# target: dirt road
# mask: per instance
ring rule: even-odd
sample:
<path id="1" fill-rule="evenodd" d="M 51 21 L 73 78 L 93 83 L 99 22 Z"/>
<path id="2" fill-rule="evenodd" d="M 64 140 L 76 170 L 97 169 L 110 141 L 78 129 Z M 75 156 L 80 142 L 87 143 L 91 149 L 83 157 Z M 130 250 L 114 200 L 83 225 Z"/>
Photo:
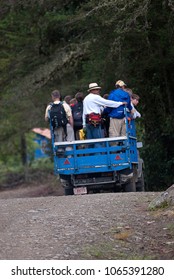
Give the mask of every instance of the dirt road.
<path id="1" fill-rule="evenodd" d="M 80 196 L 69 196 L 25 197 L 17 198 L 13 194 L 13 198 L 9 198 L 5 192 L 0 192 L 0 259 L 57 259 L 61 260 L 66 259 L 168 259 L 174 259 L 174 208 L 170 208 L 160 209 L 156 211 L 148 211 L 147 207 L 152 199 L 159 194 L 150 192 L 144 193 L 114 193 L 92 194 Z"/>

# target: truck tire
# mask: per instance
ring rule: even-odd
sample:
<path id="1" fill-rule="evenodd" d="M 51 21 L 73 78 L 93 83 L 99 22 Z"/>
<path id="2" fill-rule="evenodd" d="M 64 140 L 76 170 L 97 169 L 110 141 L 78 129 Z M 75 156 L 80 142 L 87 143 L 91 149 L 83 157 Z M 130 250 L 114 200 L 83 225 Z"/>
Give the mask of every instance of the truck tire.
<path id="1" fill-rule="evenodd" d="M 73 187 L 71 186 L 69 187 L 65 187 L 64 190 L 64 195 L 66 196 L 75 194 L 73 192 Z"/>
<path id="2" fill-rule="evenodd" d="M 137 171 L 137 166 L 134 165 L 133 168 L 133 175 L 131 179 L 125 184 L 124 189 L 125 192 L 136 192 L 136 187 Z"/>
<path id="3" fill-rule="evenodd" d="M 61 180 L 60 178 L 61 184 L 64 189 L 64 194 L 65 196 L 69 195 L 73 195 L 74 194 L 73 191 L 73 185 L 72 185 L 69 177 L 64 177 L 64 179 L 61 178 Z"/>
<path id="4" fill-rule="evenodd" d="M 125 189 L 124 187 L 125 192 L 136 192 L 136 183 L 134 179 L 135 178 L 131 178 L 129 182 L 126 184 L 125 185 Z"/>
<path id="5" fill-rule="evenodd" d="M 144 175 L 142 170 L 140 178 L 138 178 L 138 180 L 136 184 L 136 190 L 137 192 L 141 192 L 145 191 L 145 188 Z"/>

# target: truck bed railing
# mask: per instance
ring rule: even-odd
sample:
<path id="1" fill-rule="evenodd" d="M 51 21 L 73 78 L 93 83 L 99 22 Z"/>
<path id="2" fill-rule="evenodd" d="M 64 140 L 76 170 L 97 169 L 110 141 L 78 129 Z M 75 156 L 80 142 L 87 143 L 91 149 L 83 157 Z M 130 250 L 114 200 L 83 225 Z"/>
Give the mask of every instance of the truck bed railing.
<path id="1" fill-rule="evenodd" d="M 106 141 L 111 142 L 115 141 L 114 142 L 126 140 L 128 138 L 125 136 L 119 136 L 121 137 L 105 138 L 93 139 L 77 140 L 72 141 L 60 142 L 54 142 L 54 146 L 65 146 L 75 144 L 79 145 L 78 144 L 96 143 L 97 140 L 98 144 L 100 142 Z"/>

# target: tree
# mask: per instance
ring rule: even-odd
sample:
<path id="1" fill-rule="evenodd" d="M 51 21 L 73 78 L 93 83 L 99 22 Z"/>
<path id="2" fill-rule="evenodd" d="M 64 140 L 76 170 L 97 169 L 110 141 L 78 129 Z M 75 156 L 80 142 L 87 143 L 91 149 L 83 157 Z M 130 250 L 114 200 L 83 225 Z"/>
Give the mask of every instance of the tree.
<path id="1" fill-rule="evenodd" d="M 174 0 L 135 0 L 67 1 L 44 0 L 36 1 L 2 1 L 1 10 L 0 33 L 3 39 L 0 46 L 1 52 L 0 59 L 1 65 L 1 101 L 3 105 L 1 120 L 1 148 L 7 140 L 12 142 L 10 135 L 17 137 L 31 129 L 36 123 L 40 126 L 44 125 L 43 120 L 44 109 L 49 99 L 49 94 L 53 89 L 58 88 L 62 91 L 63 95 L 75 93 L 79 90 L 86 92 L 89 83 L 95 81 L 102 85 L 103 93 L 108 92 L 113 88 L 115 81 L 121 78 L 141 97 L 140 108 L 143 117 L 137 125 L 144 143 L 143 154 L 145 162 L 147 178 L 149 189 L 164 188 L 172 183 L 173 179 L 174 150 L 172 145 L 174 138 L 173 120 L 174 110 L 174 99 L 172 93 L 173 83 L 174 47 L 174 33 L 173 29 L 174 23 Z"/>

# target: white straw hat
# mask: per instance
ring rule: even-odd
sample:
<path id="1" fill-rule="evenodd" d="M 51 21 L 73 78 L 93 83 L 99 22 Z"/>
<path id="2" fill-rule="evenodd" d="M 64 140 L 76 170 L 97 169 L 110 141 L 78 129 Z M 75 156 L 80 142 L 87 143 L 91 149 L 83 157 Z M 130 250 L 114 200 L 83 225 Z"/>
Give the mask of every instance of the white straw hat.
<path id="1" fill-rule="evenodd" d="M 99 87 L 97 83 L 90 83 L 89 86 L 88 92 L 89 92 L 94 89 L 101 89 L 101 87 Z"/>

